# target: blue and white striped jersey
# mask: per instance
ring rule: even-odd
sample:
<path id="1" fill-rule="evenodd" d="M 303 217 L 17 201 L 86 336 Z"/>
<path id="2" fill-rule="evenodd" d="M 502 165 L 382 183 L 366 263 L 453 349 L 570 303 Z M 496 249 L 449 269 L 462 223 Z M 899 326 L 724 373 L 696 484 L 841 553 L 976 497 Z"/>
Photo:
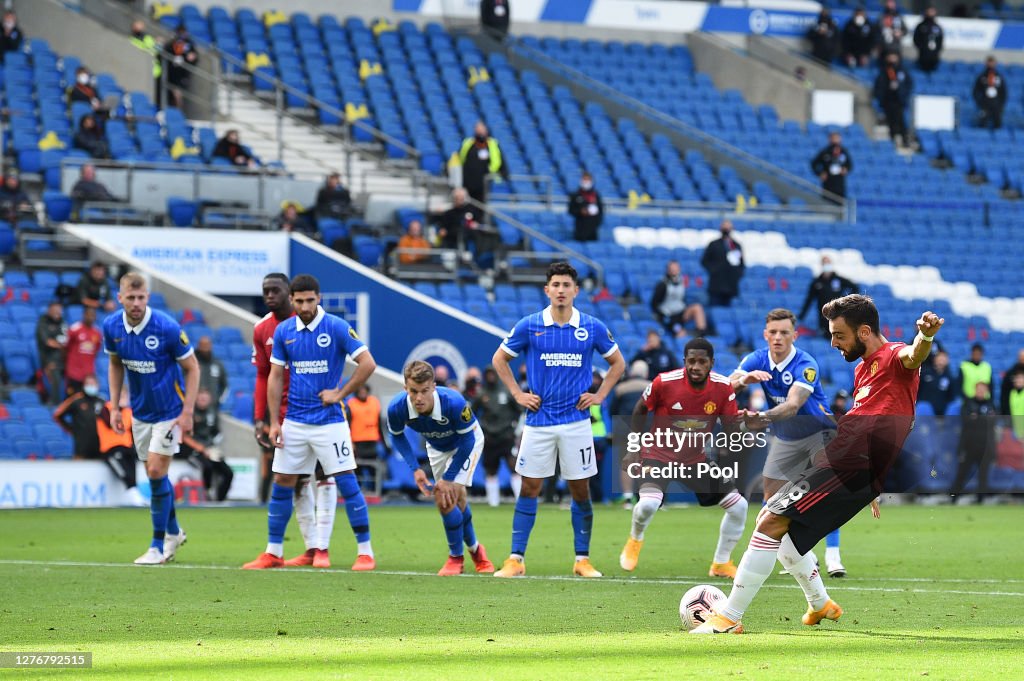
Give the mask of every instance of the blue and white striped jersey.
<path id="1" fill-rule="evenodd" d="M 802 439 L 822 430 L 833 429 L 837 426 L 820 382 L 818 365 L 810 354 L 793 346 L 789 355 L 778 364 L 773 363 L 768 347 L 759 349 L 745 356 L 736 372 L 743 374 L 759 370 L 771 373 L 773 378 L 760 384 L 770 405 L 774 407 L 785 401 L 793 384 L 811 393 L 794 418 L 773 422 L 771 428 L 774 435 L 783 440 L 792 441 Z"/>
<path id="2" fill-rule="evenodd" d="M 525 352 L 528 384 L 532 392 L 540 396 L 542 404 L 537 412 L 527 411 L 526 424 L 532 426 L 547 426 L 567 424 L 590 419 L 588 410 L 581 411 L 576 408 L 579 397 L 589 389 L 592 383 L 593 370 L 592 357 L 596 349 L 606 360 L 617 351 L 618 347 L 611 333 L 603 322 L 574 308 L 569 323 L 563 326 L 555 324 L 550 306 L 542 311 L 525 317 L 518 322 L 499 347 L 509 355 L 516 358 Z"/>
<path id="3" fill-rule="evenodd" d="M 350 325 L 339 317 L 327 313 L 319 305 L 317 314 L 307 327 L 297 315 L 279 323 L 275 329 L 270 362 L 285 367 L 289 372 L 288 405 L 287 420 L 310 425 L 321 425 L 344 422 L 343 410 L 339 404 L 323 406 L 318 395 L 322 390 L 340 387 L 347 356 L 356 357 L 367 349 Z"/>
<path id="4" fill-rule="evenodd" d="M 392 435 L 402 434 L 407 427 L 420 434 L 435 450 L 444 452 L 456 449 L 462 437 L 474 438 L 472 432 L 476 425 L 476 418 L 470 406 L 458 391 L 445 387 L 438 386 L 433 395 L 434 405 L 431 413 L 423 415 L 418 414 L 404 391 L 394 397 L 387 408 L 387 420 L 388 428 Z"/>
<path id="5" fill-rule="evenodd" d="M 103 324 L 104 348 L 108 354 L 118 356 L 123 364 L 128 381 L 133 419 L 143 423 L 151 424 L 176 419 L 180 416 L 184 402 L 184 386 L 183 373 L 178 362 L 192 355 L 194 350 L 186 334 L 175 319 L 163 312 L 147 307 L 144 317 L 137 327 L 130 326 L 125 313 L 108 315 Z"/>

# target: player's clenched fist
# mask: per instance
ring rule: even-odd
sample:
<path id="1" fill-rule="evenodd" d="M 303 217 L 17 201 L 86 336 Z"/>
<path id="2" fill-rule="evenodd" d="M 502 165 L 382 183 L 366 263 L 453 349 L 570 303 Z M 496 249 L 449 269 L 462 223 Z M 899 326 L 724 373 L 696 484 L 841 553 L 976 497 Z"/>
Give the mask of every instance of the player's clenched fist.
<path id="1" fill-rule="evenodd" d="M 924 335 L 929 337 L 934 336 L 943 325 L 945 320 L 934 313 L 930 311 L 925 311 L 916 323 L 918 330 Z"/>

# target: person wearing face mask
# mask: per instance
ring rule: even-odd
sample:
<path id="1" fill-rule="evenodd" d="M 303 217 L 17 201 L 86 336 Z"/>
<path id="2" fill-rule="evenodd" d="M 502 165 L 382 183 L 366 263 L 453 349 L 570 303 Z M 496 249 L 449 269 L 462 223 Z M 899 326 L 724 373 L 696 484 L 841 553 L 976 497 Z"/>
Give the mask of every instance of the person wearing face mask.
<path id="1" fill-rule="evenodd" d="M 1007 85 L 1004 77 L 997 69 L 996 59 L 991 56 L 986 59 L 986 69 L 979 75 L 975 81 L 973 89 L 973 98 L 979 112 L 979 126 L 991 129 L 999 129 L 1002 124 L 1002 118 L 1007 99 Z"/>
<path id="2" fill-rule="evenodd" d="M 145 24 L 142 20 L 134 20 L 131 25 L 131 32 L 130 43 L 137 49 L 145 53 L 152 63 L 152 72 L 154 83 L 154 100 L 159 108 L 162 104 L 160 81 L 163 69 L 160 56 L 160 46 L 152 36 L 146 33 Z"/>
<path id="3" fill-rule="evenodd" d="M 709 275 L 708 289 L 709 303 L 712 307 L 728 307 L 739 294 L 739 283 L 745 272 L 745 264 L 740 244 L 733 237 L 733 224 L 728 219 L 721 221 L 720 228 L 721 238 L 709 243 L 700 262 Z"/>
<path id="4" fill-rule="evenodd" d="M 918 68 L 922 71 L 928 73 L 934 72 L 938 68 L 940 61 L 940 54 L 943 48 L 944 32 L 936 20 L 936 9 L 928 6 L 922 20 L 915 29 L 913 39 L 914 44 L 918 50 Z"/>
<path id="5" fill-rule="evenodd" d="M 83 102 L 89 104 L 95 114 L 101 115 L 105 115 L 106 111 L 95 88 L 92 84 L 92 77 L 87 68 L 79 66 L 75 73 L 75 83 L 67 90 L 67 96 L 69 107 L 76 102 Z"/>
<path id="6" fill-rule="evenodd" d="M 568 212 L 575 218 L 575 224 L 573 240 L 581 242 L 598 240 L 598 232 L 603 220 L 603 203 L 600 196 L 594 187 L 593 178 L 591 174 L 585 171 L 581 177 L 579 188 L 569 196 Z"/>
<path id="7" fill-rule="evenodd" d="M 705 335 L 707 326 L 705 311 L 701 303 L 686 301 L 686 283 L 682 276 L 679 262 L 673 259 L 667 264 L 665 275 L 656 285 L 651 300 L 651 309 L 669 334 L 678 337 L 686 336 L 685 324 L 692 321 L 696 328 L 696 335 L 701 336 Z"/>
<path id="8" fill-rule="evenodd" d="M 463 141 L 458 155 L 462 168 L 462 182 L 470 197 L 481 203 L 486 203 L 487 176 L 499 174 L 508 181 L 509 173 L 498 141 L 490 136 L 488 128 L 483 121 L 478 121 L 474 128 L 474 134 Z"/>
<path id="9" fill-rule="evenodd" d="M 226 159 L 232 164 L 236 166 L 247 167 L 253 167 L 257 164 L 248 149 L 240 143 L 237 129 L 229 129 L 221 139 L 219 140 L 212 153 L 212 157 Z"/>
<path id="10" fill-rule="evenodd" d="M 843 59 L 850 68 L 867 66 L 877 41 L 874 26 L 868 21 L 865 8 L 858 8 L 843 29 Z"/>
<path id="11" fill-rule="evenodd" d="M 180 449 L 175 458 L 186 459 L 201 472 L 203 484 L 209 498 L 215 501 L 225 501 L 233 479 L 233 471 L 223 459 L 220 447 L 223 438 L 219 428 L 219 417 L 216 401 L 210 391 L 201 387 L 197 395 L 193 418 L 193 433 L 183 434 Z"/>
<path id="12" fill-rule="evenodd" d="M 890 137 L 895 144 L 898 136 L 904 147 L 909 147 L 909 139 L 905 116 L 905 112 L 910 100 L 913 84 L 910 74 L 903 68 L 899 55 L 895 53 L 890 53 L 885 56 L 885 61 L 876 78 L 874 86 L 874 97 L 883 110 L 886 122 L 889 128 Z"/>
<path id="13" fill-rule="evenodd" d="M 97 427 L 97 418 L 102 415 L 104 408 L 104 399 L 99 396 L 99 386 L 95 375 L 91 373 L 82 381 L 80 390 L 74 392 L 61 403 L 57 407 L 53 413 L 53 420 L 66 432 L 72 436 L 74 444 L 74 459 L 95 459 L 100 457 L 100 445 Z"/>
<path id="14" fill-rule="evenodd" d="M 203 336 L 198 340 L 195 350 L 195 354 L 200 370 L 200 388 L 206 388 L 214 398 L 212 411 L 219 411 L 219 403 L 226 395 L 228 387 L 228 375 L 225 367 L 222 362 L 213 355 L 213 343 L 211 337 Z"/>
<path id="15" fill-rule="evenodd" d="M 807 36 L 808 40 L 811 44 L 811 53 L 813 57 L 830 65 L 836 58 L 839 46 L 840 32 L 838 25 L 832 16 L 828 8 L 823 8 L 820 13 L 815 24 L 808 29 Z"/>
<path id="16" fill-rule="evenodd" d="M 821 274 L 811 281 L 802 307 L 797 319 L 803 320 L 808 312 L 812 307 L 817 311 L 818 325 L 823 337 L 827 340 L 831 338 L 828 326 L 828 321 L 819 311 L 828 303 L 838 298 L 851 294 L 859 293 L 859 286 L 852 281 L 835 273 L 834 264 L 829 256 L 823 256 L 821 262 Z"/>
<path id="17" fill-rule="evenodd" d="M 4 58 L 7 53 L 17 51 L 21 49 L 23 41 L 23 34 L 20 28 L 17 24 L 17 19 L 14 11 L 8 11 L 4 13 L 2 23 L 2 34 L 0 34 L 0 64 L 4 64 Z"/>
<path id="18" fill-rule="evenodd" d="M 821 179 L 823 189 L 842 198 L 846 198 L 846 177 L 852 169 L 852 162 L 849 152 L 842 144 L 841 137 L 837 131 L 829 134 L 829 143 L 812 160 L 811 167 L 813 172 Z"/>
<path id="19" fill-rule="evenodd" d="M 901 41 L 907 32 L 905 23 L 900 14 L 895 0 L 886 0 L 885 7 L 878 20 L 877 31 L 881 51 L 883 55 L 892 53 L 901 54 Z"/>

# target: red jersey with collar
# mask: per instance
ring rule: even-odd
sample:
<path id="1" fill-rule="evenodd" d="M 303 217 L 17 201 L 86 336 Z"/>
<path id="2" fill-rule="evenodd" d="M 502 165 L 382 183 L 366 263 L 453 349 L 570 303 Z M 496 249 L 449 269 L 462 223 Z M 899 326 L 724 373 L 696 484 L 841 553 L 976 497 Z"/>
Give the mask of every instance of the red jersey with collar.
<path id="1" fill-rule="evenodd" d="M 735 419 L 738 414 L 735 393 L 728 378 L 712 371 L 701 389 L 695 389 L 687 379 L 685 368 L 658 374 L 641 396 L 649 411 L 654 414 L 653 427 L 658 430 L 671 430 L 688 436 L 681 447 L 665 448 L 651 447 L 643 456 L 644 460 L 651 459 L 664 462 L 696 463 L 705 460 L 704 438 L 711 435 L 720 417 L 725 421 Z"/>
<path id="2" fill-rule="evenodd" d="M 90 374 L 95 374 L 95 363 L 96 357 L 102 346 L 102 333 L 97 326 L 87 327 L 81 322 L 77 322 L 69 327 L 66 351 L 66 375 L 69 380 L 81 382 Z"/>
<path id="3" fill-rule="evenodd" d="M 258 421 L 267 421 L 267 379 L 270 373 L 271 364 L 270 359 L 272 350 L 274 334 L 279 322 L 273 313 L 268 313 L 254 326 L 251 362 L 257 369 L 257 379 L 254 400 L 254 418 Z M 283 423 L 287 410 L 288 402 L 289 372 L 285 370 L 280 413 L 280 419 Z M 288 318 L 295 317 L 293 312 Z"/>

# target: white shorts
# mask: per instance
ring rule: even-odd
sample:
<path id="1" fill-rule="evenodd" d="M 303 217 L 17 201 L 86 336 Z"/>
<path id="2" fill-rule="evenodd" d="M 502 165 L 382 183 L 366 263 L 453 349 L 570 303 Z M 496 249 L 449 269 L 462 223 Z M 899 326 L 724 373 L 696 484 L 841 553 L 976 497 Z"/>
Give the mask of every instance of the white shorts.
<path id="1" fill-rule="evenodd" d="M 132 433 L 138 457 L 143 462 L 147 461 L 149 452 L 170 457 L 179 452 L 181 437 L 180 427 L 176 425 L 176 420 L 163 421 L 152 424 L 142 422 L 137 420 L 132 420 Z"/>
<path id="2" fill-rule="evenodd" d="M 516 473 L 529 478 L 549 478 L 555 474 L 556 460 L 560 465 L 561 478 L 568 481 L 593 477 L 598 471 L 591 423 L 588 418 L 575 423 L 540 427 L 524 426 L 523 433 L 515 469 Z"/>
<path id="3" fill-rule="evenodd" d="M 330 476 L 357 468 L 348 423 L 342 422 L 323 425 L 313 425 L 300 423 L 286 419 L 282 425 L 283 447 L 275 449 L 272 468 L 273 472 L 288 475 L 310 475 L 314 473 L 317 460 L 321 464 L 324 474 Z"/>
<path id="4" fill-rule="evenodd" d="M 484 445 L 484 435 L 478 423 L 472 431 L 475 438 L 475 443 L 470 455 L 463 464 L 461 470 L 453 481 L 466 487 L 471 487 L 475 468 L 479 462 Z M 440 451 L 433 448 L 428 441 L 426 448 L 429 463 L 435 481 L 442 479 L 449 466 L 452 458 L 457 450 Z"/>
<path id="5" fill-rule="evenodd" d="M 807 469 L 815 458 L 835 436 L 836 431 L 830 429 L 819 432 L 798 440 L 784 440 L 774 437 L 772 441 L 763 471 L 763 477 L 778 480 L 793 481 Z"/>

